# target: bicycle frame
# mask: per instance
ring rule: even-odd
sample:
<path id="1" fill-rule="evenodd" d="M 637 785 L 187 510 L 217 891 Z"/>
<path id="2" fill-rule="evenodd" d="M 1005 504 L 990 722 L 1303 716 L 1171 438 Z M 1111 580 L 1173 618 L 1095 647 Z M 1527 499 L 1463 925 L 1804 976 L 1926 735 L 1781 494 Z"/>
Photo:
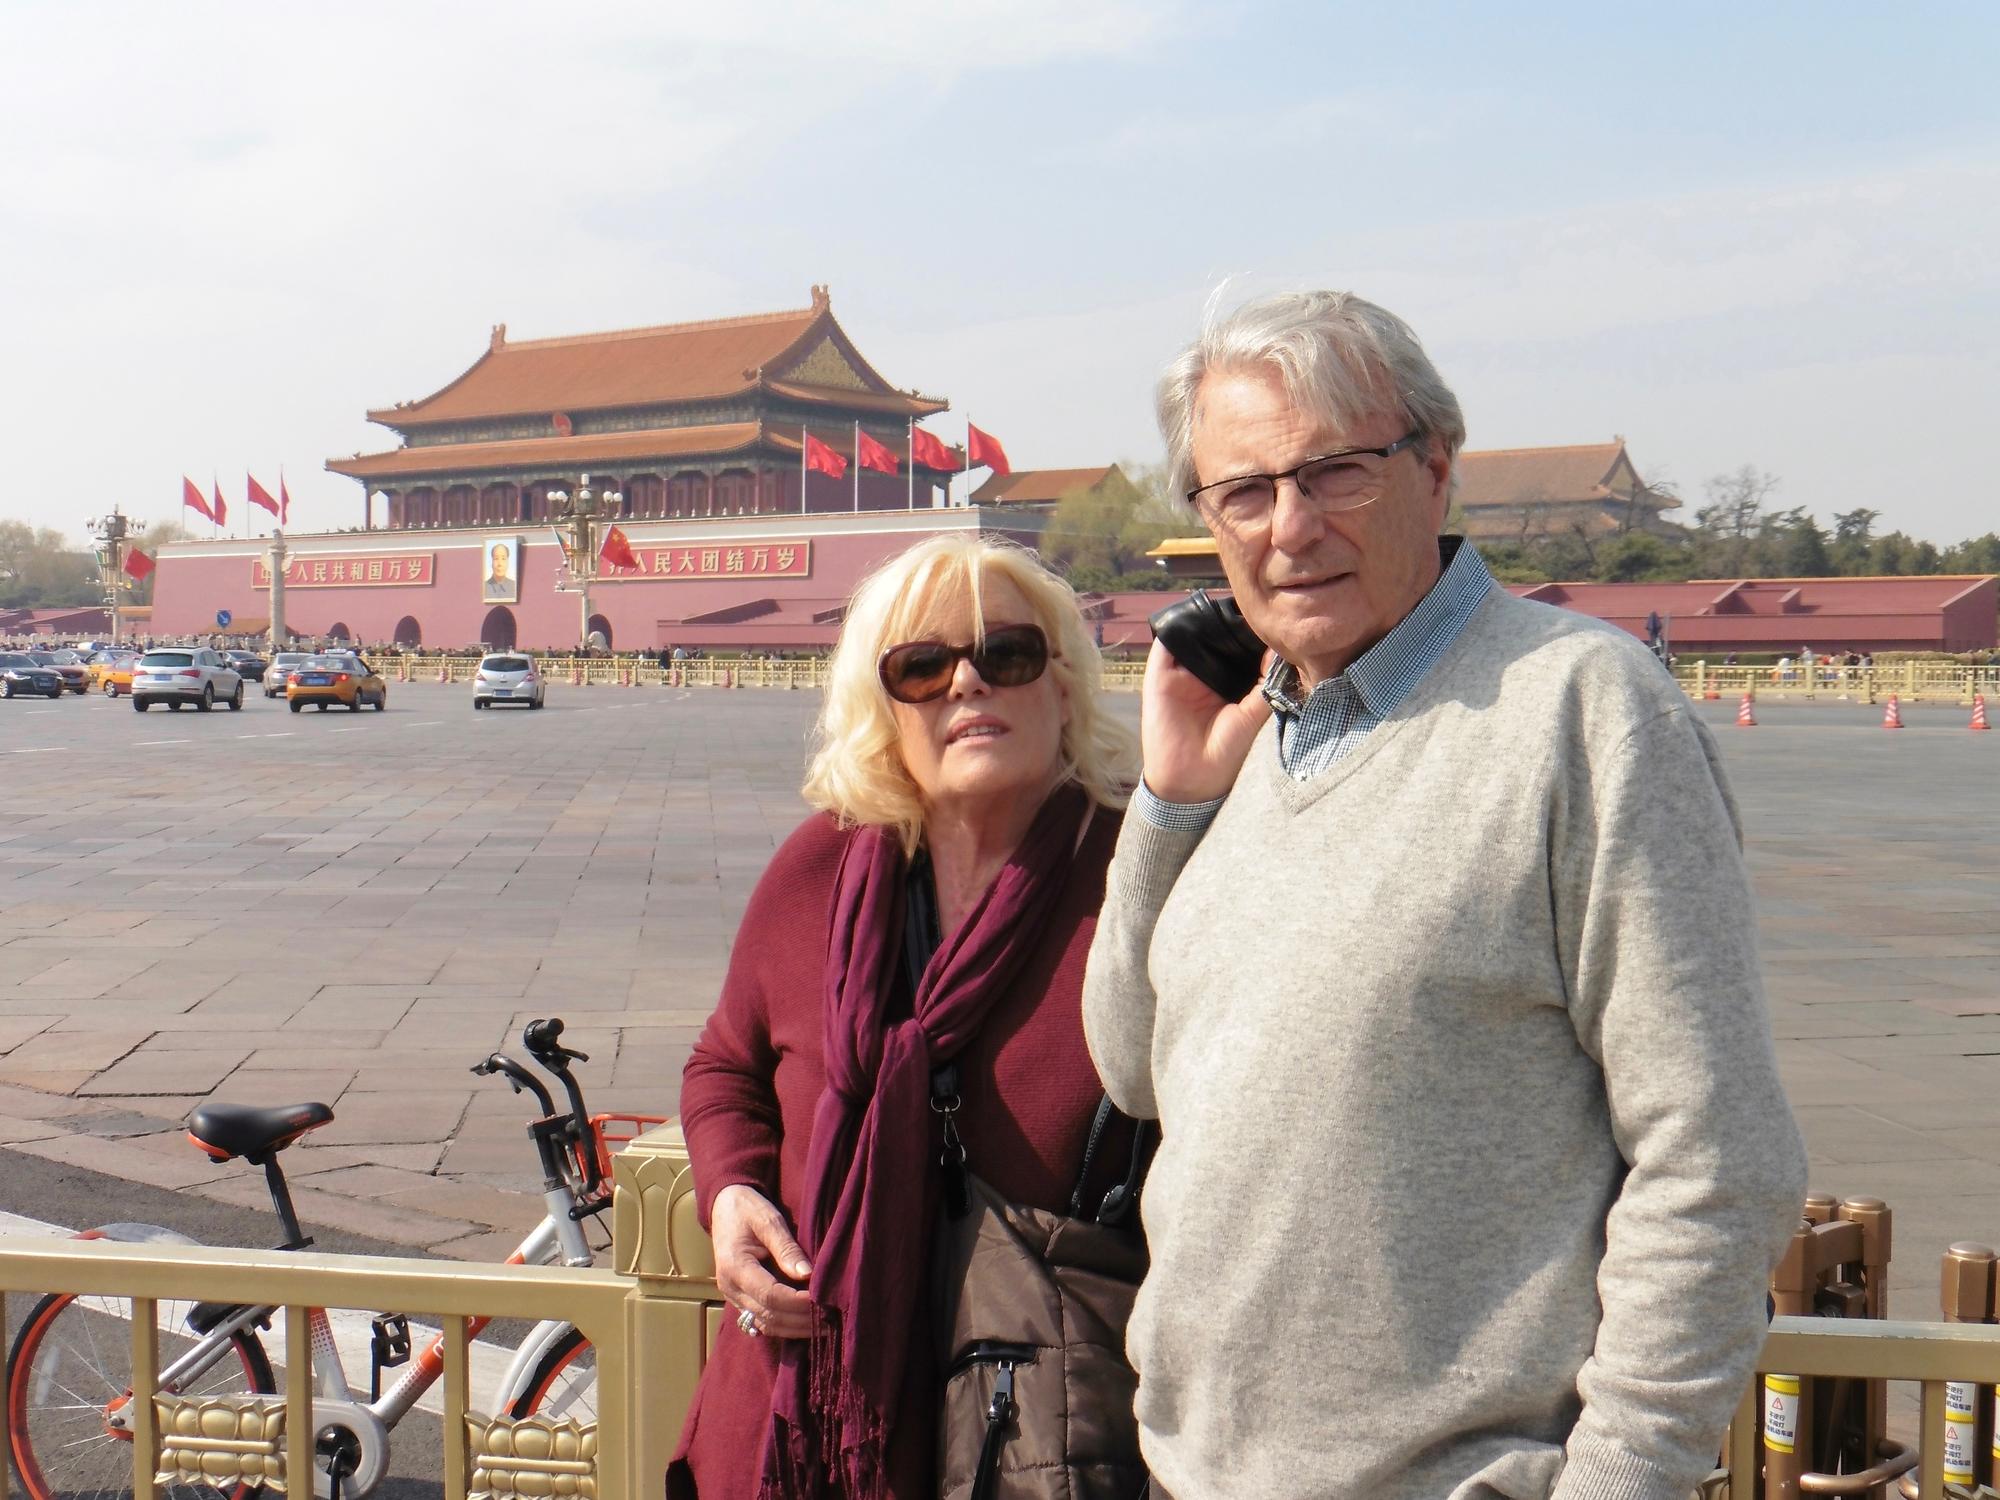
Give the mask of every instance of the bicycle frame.
<path id="1" fill-rule="evenodd" d="M 372 1414 L 386 1428 L 393 1429 L 443 1374 L 443 1338 L 438 1336 L 413 1357 L 409 1371 L 372 1401 L 359 1401 L 349 1382 L 327 1310 L 313 1306 L 304 1310 L 310 1325 L 315 1400 L 352 1404 Z M 280 1309 L 270 1305 L 246 1305 L 233 1309 L 189 1350 L 160 1369 L 156 1386 L 162 1394 L 175 1394 L 184 1390 L 230 1353 L 233 1335 L 265 1325 Z M 549 1264 L 561 1255 L 566 1264 L 588 1266 L 593 1259 L 579 1222 L 570 1215 L 577 1199 L 566 1189 L 550 1194 L 550 1212 L 506 1259 L 507 1264 Z M 516 1391 L 547 1339 L 531 1334 L 515 1353 L 499 1387 L 503 1392 Z M 468 1319 L 467 1338 L 475 1340 L 491 1319 Z"/>

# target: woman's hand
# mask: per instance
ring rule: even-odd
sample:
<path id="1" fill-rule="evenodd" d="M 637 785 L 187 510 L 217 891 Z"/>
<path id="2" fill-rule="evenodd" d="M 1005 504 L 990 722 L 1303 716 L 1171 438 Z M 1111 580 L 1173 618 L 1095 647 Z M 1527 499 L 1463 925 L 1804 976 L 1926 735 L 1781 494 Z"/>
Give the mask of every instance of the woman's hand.
<path id="1" fill-rule="evenodd" d="M 1258 731 L 1273 712 L 1259 685 L 1237 703 L 1226 702 L 1178 662 L 1157 639 L 1149 654 L 1142 692 L 1141 738 L 1144 782 L 1154 796 L 1173 803 L 1201 803 L 1225 796 L 1231 789 Z"/>
<path id="2" fill-rule="evenodd" d="M 778 1209 L 748 1185 L 737 1184 L 724 1188 L 716 1197 L 710 1214 L 719 1288 L 730 1305 L 753 1315 L 759 1333 L 777 1338 L 803 1338 L 810 1335 L 810 1295 L 773 1275 L 766 1263 L 776 1265 L 791 1281 L 803 1281 L 810 1273 L 809 1263 Z"/>

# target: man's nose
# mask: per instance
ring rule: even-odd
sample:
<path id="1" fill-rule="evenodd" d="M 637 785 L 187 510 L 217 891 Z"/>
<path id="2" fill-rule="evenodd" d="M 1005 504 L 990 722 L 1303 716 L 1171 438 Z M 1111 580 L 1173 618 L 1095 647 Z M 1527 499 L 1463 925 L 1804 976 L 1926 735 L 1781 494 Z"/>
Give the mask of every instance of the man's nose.
<path id="1" fill-rule="evenodd" d="M 1318 508 L 1306 499 L 1295 476 L 1285 476 L 1276 480 L 1270 533 L 1272 545 L 1283 552 L 1294 553 L 1304 551 L 1318 541 L 1325 531 L 1325 518 Z"/>

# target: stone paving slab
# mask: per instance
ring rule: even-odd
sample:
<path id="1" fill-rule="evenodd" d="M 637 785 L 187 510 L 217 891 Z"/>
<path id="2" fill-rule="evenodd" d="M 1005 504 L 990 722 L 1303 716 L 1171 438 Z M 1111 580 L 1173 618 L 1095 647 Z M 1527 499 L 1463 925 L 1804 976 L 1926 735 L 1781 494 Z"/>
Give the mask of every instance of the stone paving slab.
<path id="1" fill-rule="evenodd" d="M 67 772 L 0 830 L 0 1148 L 261 1208 L 261 1174 L 210 1163 L 184 1141 L 180 1119 L 202 1099 L 331 1103 L 338 1119 L 286 1153 L 304 1216 L 468 1259 L 501 1257 L 540 1211 L 525 1101 L 466 1069 L 539 1015 L 564 1014 L 594 1107 L 665 1114 L 676 1108 L 679 1071 L 718 992 L 742 907 L 773 849 L 805 813 L 797 791 L 816 694 L 556 688 L 543 715 L 473 715 L 464 688 L 401 683 L 391 710 L 335 737 L 306 715 L 286 738 L 237 740 L 241 716 L 176 716 L 171 730 L 99 700 L 66 701 L 62 715 L 0 715 L 0 767 L 14 751 L 59 745 Z M 1963 711 L 1914 707 L 1901 734 L 1879 732 L 1879 708 L 1771 703 L 1756 730 L 1734 729 L 1730 705 L 1706 704 L 1741 806 L 1757 893 L 1774 1033 L 1820 1189 L 1883 1195 L 1897 1211 L 1894 1288 L 1911 1314 L 1934 1306 L 1937 1253 L 1952 1239 L 2000 1239 L 2000 742 L 1965 732 Z M 254 698 L 244 713 L 283 711 Z"/>

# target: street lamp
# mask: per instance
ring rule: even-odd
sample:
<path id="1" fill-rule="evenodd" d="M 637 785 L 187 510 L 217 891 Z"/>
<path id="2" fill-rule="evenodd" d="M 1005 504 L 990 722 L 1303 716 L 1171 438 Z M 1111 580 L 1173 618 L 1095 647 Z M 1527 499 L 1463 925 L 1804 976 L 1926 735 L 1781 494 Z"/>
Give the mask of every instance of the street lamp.
<path id="1" fill-rule="evenodd" d="M 598 552 L 597 523 L 615 514 L 624 497 L 615 487 L 593 493 L 588 473 L 581 475 L 575 492 L 553 489 L 546 493 L 558 540 L 565 553 L 571 581 L 566 588 L 579 594 L 579 647 L 589 649 L 591 612 L 590 585 L 595 578 Z"/>
<path id="2" fill-rule="evenodd" d="M 109 616 L 112 643 L 117 645 L 119 637 L 119 614 L 118 595 L 128 528 L 128 521 L 115 506 L 108 516 L 88 520 L 85 526 L 99 544 L 96 550 L 101 570 L 101 582 Z"/>

